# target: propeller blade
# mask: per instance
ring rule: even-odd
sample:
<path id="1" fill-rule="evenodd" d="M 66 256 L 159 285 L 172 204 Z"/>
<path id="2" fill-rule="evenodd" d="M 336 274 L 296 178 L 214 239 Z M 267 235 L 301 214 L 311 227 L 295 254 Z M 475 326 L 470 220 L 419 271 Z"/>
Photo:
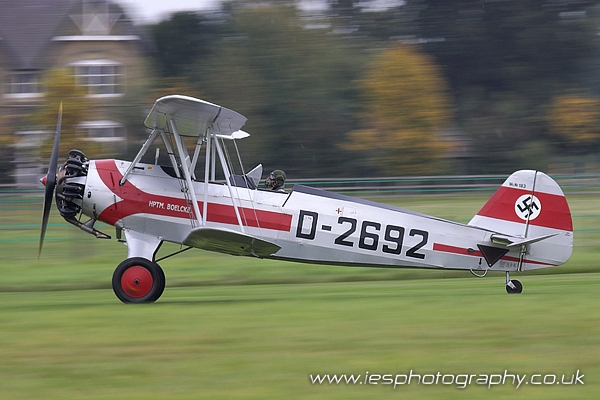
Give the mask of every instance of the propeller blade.
<path id="1" fill-rule="evenodd" d="M 52 198 L 54 194 L 54 190 L 56 185 L 58 156 L 62 118 L 62 103 L 61 101 L 59 109 L 56 131 L 51 155 L 45 182 L 45 190 L 44 199 L 42 220 L 39 243 L 38 258 L 39 259 L 42 249 L 49 218 L 50 211 L 52 204 Z"/>

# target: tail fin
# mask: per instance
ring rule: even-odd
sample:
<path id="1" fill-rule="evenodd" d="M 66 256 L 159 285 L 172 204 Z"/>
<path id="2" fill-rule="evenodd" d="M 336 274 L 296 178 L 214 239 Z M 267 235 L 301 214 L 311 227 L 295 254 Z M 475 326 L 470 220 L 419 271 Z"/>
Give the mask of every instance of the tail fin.
<path id="1" fill-rule="evenodd" d="M 522 170 L 513 173 L 490 199 L 472 219 L 469 225 L 483 228 L 500 234 L 528 239 L 540 238 L 540 242 L 536 240 L 527 241 L 530 247 L 529 252 L 535 253 L 555 265 L 563 264 L 571 256 L 573 243 L 573 228 L 570 210 L 564 194 L 558 184 L 551 178 L 542 172 L 530 170 Z"/>

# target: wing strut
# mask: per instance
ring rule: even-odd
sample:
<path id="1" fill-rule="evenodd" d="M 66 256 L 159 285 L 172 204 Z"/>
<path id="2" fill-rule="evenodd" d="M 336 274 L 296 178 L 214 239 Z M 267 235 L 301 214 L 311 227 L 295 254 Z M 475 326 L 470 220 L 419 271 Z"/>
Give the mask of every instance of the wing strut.
<path id="1" fill-rule="evenodd" d="M 120 186 L 124 185 L 129 175 L 142 158 L 146 153 L 154 141 L 157 137 L 159 133 L 158 129 L 154 128 L 151 133 L 134 159 L 127 169 L 123 176 L 119 182 Z"/>
<path id="2" fill-rule="evenodd" d="M 193 185 L 190 170 L 191 165 L 187 151 L 183 142 L 183 138 L 178 134 L 174 119 L 170 119 L 169 121 L 177 149 L 177 152 L 179 156 L 186 184 L 187 187 L 182 187 L 185 197 L 190 196 L 192 205 L 196 219 L 197 225 L 204 225 L 202 216 L 199 209 L 195 191 Z"/>
<path id="3" fill-rule="evenodd" d="M 228 187 L 230 195 L 241 232 L 245 233 L 244 225 L 243 225 L 239 211 L 239 207 L 231 185 L 230 174 L 223 152 L 218 139 L 214 137 L 214 146 L 216 148 L 220 161 L 225 177 L 226 183 Z"/>
<path id="4" fill-rule="evenodd" d="M 209 170 L 211 159 L 211 153 L 214 159 L 214 153 L 208 149 L 212 150 L 211 143 L 212 138 L 210 134 L 206 134 L 205 167 L 205 180 L 204 178 L 205 184 L 204 191 L 203 214 L 201 215 L 207 216 L 208 198 L 208 194 L 209 176 L 210 172 Z M 213 180 L 214 178 L 214 166 L 213 168 Z M 205 222 L 204 227 L 206 224 L 207 218 L 205 218 Z"/>

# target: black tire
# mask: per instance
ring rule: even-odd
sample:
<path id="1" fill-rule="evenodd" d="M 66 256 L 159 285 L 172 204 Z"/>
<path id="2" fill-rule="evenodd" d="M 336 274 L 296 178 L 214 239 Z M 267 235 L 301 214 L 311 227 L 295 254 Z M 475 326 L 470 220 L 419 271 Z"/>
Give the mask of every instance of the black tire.
<path id="1" fill-rule="evenodd" d="M 117 266 L 113 274 L 112 283 L 114 293 L 123 303 L 148 303 L 156 301 L 162 294 L 164 290 L 166 282 L 164 273 L 162 269 L 158 264 L 141 257 L 134 257 L 125 260 Z"/>
<path id="2" fill-rule="evenodd" d="M 511 280 L 511 281 L 515 287 L 514 289 L 512 288 L 508 285 L 506 285 L 506 289 L 507 293 L 511 294 L 515 293 L 517 294 L 522 293 L 523 286 L 519 280 Z"/>

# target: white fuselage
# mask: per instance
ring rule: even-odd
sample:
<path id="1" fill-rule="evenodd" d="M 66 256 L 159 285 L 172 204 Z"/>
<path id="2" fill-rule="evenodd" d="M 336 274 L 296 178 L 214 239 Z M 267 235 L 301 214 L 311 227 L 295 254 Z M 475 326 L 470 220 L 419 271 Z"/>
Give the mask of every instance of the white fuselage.
<path id="1" fill-rule="evenodd" d="M 118 184 L 131 162 L 116 160 L 97 160 L 90 162 L 82 208 L 86 215 L 128 231 L 136 232 L 170 242 L 182 243 L 197 225 L 238 231 L 276 244 L 282 248 L 270 257 L 274 258 L 316 263 L 389 267 L 413 267 L 476 270 L 489 269 L 477 244 L 490 243 L 493 231 L 436 218 L 394 207 L 298 185 L 288 193 L 245 188 L 216 183 L 192 182 L 200 212 L 204 214 L 206 198 L 206 218 L 196 219 L 190 199 L 186 199 L 181 186 L 186 181 L 169 175 L 159 166 L 139 163 L 122 186 Z M 529 246 L 523 262 L 523 269 L 532 269 L 558 265 L 566 261 L 562 252 L 552 252 L 552 239 Z M 519 267 L 520 248 L 513 248 L 492 266 L 492 270 L 513 271 Z"/>

